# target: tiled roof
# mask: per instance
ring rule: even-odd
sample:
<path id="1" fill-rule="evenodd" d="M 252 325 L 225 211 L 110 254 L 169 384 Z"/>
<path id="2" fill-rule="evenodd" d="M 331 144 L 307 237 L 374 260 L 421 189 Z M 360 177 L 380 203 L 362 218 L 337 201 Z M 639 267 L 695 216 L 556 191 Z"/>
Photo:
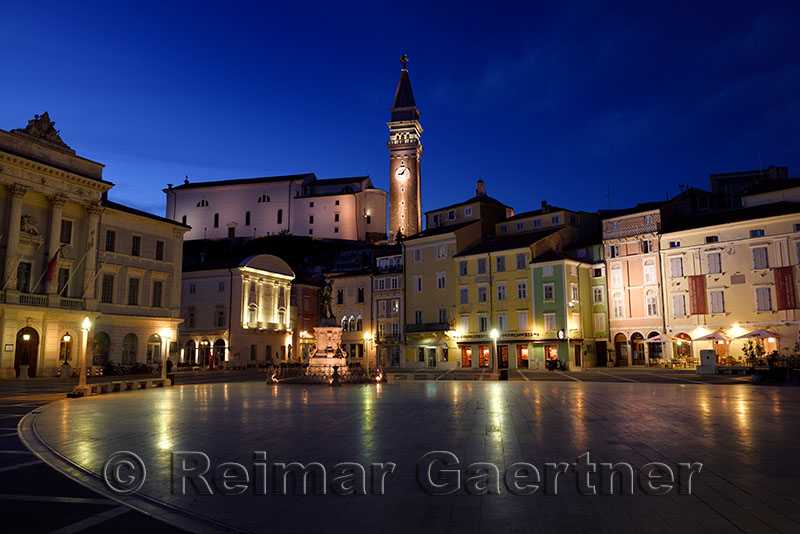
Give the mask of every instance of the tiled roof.
<path id="1" fill-rule="evenodd" d="M 443 207 L 438 208 L 424 212 L 426 214 L 450 209 L 477 202 L 482 202 L 487 204 L 491 204 L 506 208 L 510 208 L 498 200 L 492 197 L 488 196 L 475 196 L 465 201 Z"/>
<path id="2" fill-rule="evenodd" d="M 680 218 L 665 226 L 663 233 L 673 232 L 682 230 L 727 224 L 744 221 L 796 213 L 800 214 L 800 203 L 794 202 L 777 202 L 779 203 L 768 204 L 732 210 L 714 212 L 714 213 L 691 217 Z"/>
<path id="3" fill-rule="evenodd" d="M 557 227 L 534 232 L 520 233 L 505 237 L 496 237 L 478 244 L 457 254 L 456 257 L 460 257 L 506 250 L 520 249 L 528 246 L 562 229 L 561 227 Z"/>
<path id="4" fill-rule="evenodd" d="M 102 206 L 135 215 L 174 225 L 183 228 L 190 229 L 191 226 L 163 217 L 128 206 L 104 199 L 100 202 Z"/>
<path id="5" fill-rule="evenodd" d="M 179 190 L 197 188 L 218 187 L 232 185 L 240 185 L 260 183 L 266 183 L 285 182 L 295 180 L 303 180 L 310 177 L 313 181 L 317 179 L 313 173 L 302 173 L 304 174 L 287 175 L 283 176 L 263 177 L 212 181 L 204 182 L 191 182 L 172 187 L 173 190 Z M 163 190 L 168 191 L 169 189 Z"/>
<path id="6" fill-rule="evenodd" d="M 794 178 L 795 179 L 775 179 L 763 180 L 747 190 L 742 194 L 746 195 L 756 195 L 776 191 L 800 187 L 800 179 Z"/>
<path id="7" fill-rule="evenodd" d="M 443 226 L 432 228 L 405 238 L 404 241 L 409 241 L 422 238 L 450 233 L 469 225 L 479 223 L 478 219 L 452 225 Z"/>

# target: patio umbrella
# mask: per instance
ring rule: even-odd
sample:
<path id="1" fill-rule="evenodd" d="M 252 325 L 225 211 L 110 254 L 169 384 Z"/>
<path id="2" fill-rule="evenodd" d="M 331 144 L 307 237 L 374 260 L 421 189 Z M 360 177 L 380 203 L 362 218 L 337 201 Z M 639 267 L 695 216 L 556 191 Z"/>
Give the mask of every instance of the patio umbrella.
<path id="1" fill-rule="evenodd" d="M 763 339 L 770 338 L 775 338 L 779 337 L 779 335 L 764 329 L 758 329 L 754 331 L 743 335 L 738 337 L 737 339 L 742 339 L 765 338 Z"/>
<path id="2" fill-rule="evenodd" d="M 727 336 L 721 332 L 715 332 L 699 338 L 693 341 L 730 341 L 731 338 Z"/>
<path id="3" fill-rule="evenodd" d="M 658 334 L 658 335 L 651 337 L 646 340 L 649 343 L 669 343 L 673 340 L 671 338 L 663 334 Z"/>

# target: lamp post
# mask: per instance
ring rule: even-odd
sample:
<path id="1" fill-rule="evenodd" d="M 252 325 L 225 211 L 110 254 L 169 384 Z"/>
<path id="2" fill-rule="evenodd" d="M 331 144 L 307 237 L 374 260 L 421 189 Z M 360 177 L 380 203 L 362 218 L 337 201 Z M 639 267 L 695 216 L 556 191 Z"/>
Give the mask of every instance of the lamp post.
<path id="1" fill-rule="evenodd" d="M 166 380 L 167 367 L 166 365 L 168 357 L 169 347 L 169 343 L 171 332 L 169 329 L 165 328 L 162 332 L 162 336 L 164 339 L 164 345 L 162 349 L 161 376 L 162 381 Z"/>
<path id="2" fill-rule="evenodd" d="M 367 331 L 364 335 L 363 340 L 364 338 L 365 344 L 365 366 L 368 375 L 369 373 L 369 355 L 370 341 L 372 340 L 372 336 L 371 332 Z"/>
<path id="3" fill-rule="evenodd" d="M 88 338 L 88 334 L 92 324 L 87 316 L 83 321 L 81 329 L 82 333 L 82 337 L 80 357 L 79 378 L 78 388 L 76 388 L 76 392 L 80 393 L 85 396 L 88 391 L 86 380 L 86 362 Z"/>
<path id="4" fill-rule="evenodd" d="M 495 372 L 499 374 L 499 362 L 497 356 L 497 339 L 499 336 L 499 332 L 495 329 L 491 329 L 490 336 L 493 342 L 493 360 L 492 365 Z"/>

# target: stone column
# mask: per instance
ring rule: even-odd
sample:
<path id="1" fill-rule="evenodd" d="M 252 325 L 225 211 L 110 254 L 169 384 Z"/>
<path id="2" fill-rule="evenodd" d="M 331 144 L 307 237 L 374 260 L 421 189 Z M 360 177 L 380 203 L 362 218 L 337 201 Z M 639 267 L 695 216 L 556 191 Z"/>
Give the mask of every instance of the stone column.
<path id="1" fill-rule="evenodd" d="M 4 285 L 4 289 L 16 289 L 16 272 L 18 260 L 19 237 L 22 212 L 22 205 L 23 197 L 28 190 L 25 186 L 14 184 L 9 187 L 12 196 L 9 213 L 6 256 L 5 258 Z"/>
<path id="2" fill-rule="evenodd" d="M 243 277 L 242 282 L 242 294 L 241 317 L 241 323 L 249 325 L 249 299 L 250 279 Z"/>
<path id="3" fill-rule="evenodd" d="M 169 293 L 170 303 L 169 307 L 180 311 L 181 284 L 182 282 L 182 263 L 184 230 L 173 229 L 173 241 L 172 274 L 171 285 Z M 233 288 L 228 289 L 232 291 Z"/>
<path id="4" fill-rule="evenodd" d="M 95 289 L 97 285 L 95 281 L 97 269 L 97 257 L 99 234 L 99 221 L 103 208 L 98 204 L 90 204 L 86 209 L 88 216 L 87 239 L 87 249 L 84 264 L 83 290 L 82 295 L 88 299 L 96 299 Z"/>
<path id="5" fill-rule="evenodd" d="M 257 315 L 257 322 L 260 324 L 264 322 L 263 297 L 263 283 L 260 281 L 256 282 L 257 286 L 257 304 L 258 308 Z"/>
<path id="6" fill-rule="evenodd" d="M 60 245 L 60 240 L 61 224 L 63 207 L 66 201 L 66 196 L 59 194 L 50 199 L 51 206 L 50 215 L 50 225 L 48 237 L 48 251 L 47 262 L 45 267 L 46 269 L 52 259 L 58 252 Z M 58 276 L 54 276 L 52 280 L 46 282 L 45 291 L 48 295 L 57 293 L 58 285 Z"/>

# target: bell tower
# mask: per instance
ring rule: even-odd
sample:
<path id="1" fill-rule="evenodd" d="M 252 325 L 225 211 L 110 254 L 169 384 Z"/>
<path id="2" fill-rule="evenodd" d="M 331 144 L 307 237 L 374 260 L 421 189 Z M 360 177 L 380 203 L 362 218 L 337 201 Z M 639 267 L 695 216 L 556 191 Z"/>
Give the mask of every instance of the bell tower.
<path id="1" fill-rule="evenodd" d="M 420 137 L 422 130 L 419 121 L 420 113 L 416 106 L 407 69 L 408 57 L 404 54 L 401 58 L 402 69 L 392 108 L 390 109 L 391 121 L 387 123 L 390 131 L 390 136 L 387 144 L 390 154 L 389 230 L 389 239 L 394 240 L 398 231 L 407 236 L 422 232 L 420 181 L 420 158 L 423 152 Z"/>

